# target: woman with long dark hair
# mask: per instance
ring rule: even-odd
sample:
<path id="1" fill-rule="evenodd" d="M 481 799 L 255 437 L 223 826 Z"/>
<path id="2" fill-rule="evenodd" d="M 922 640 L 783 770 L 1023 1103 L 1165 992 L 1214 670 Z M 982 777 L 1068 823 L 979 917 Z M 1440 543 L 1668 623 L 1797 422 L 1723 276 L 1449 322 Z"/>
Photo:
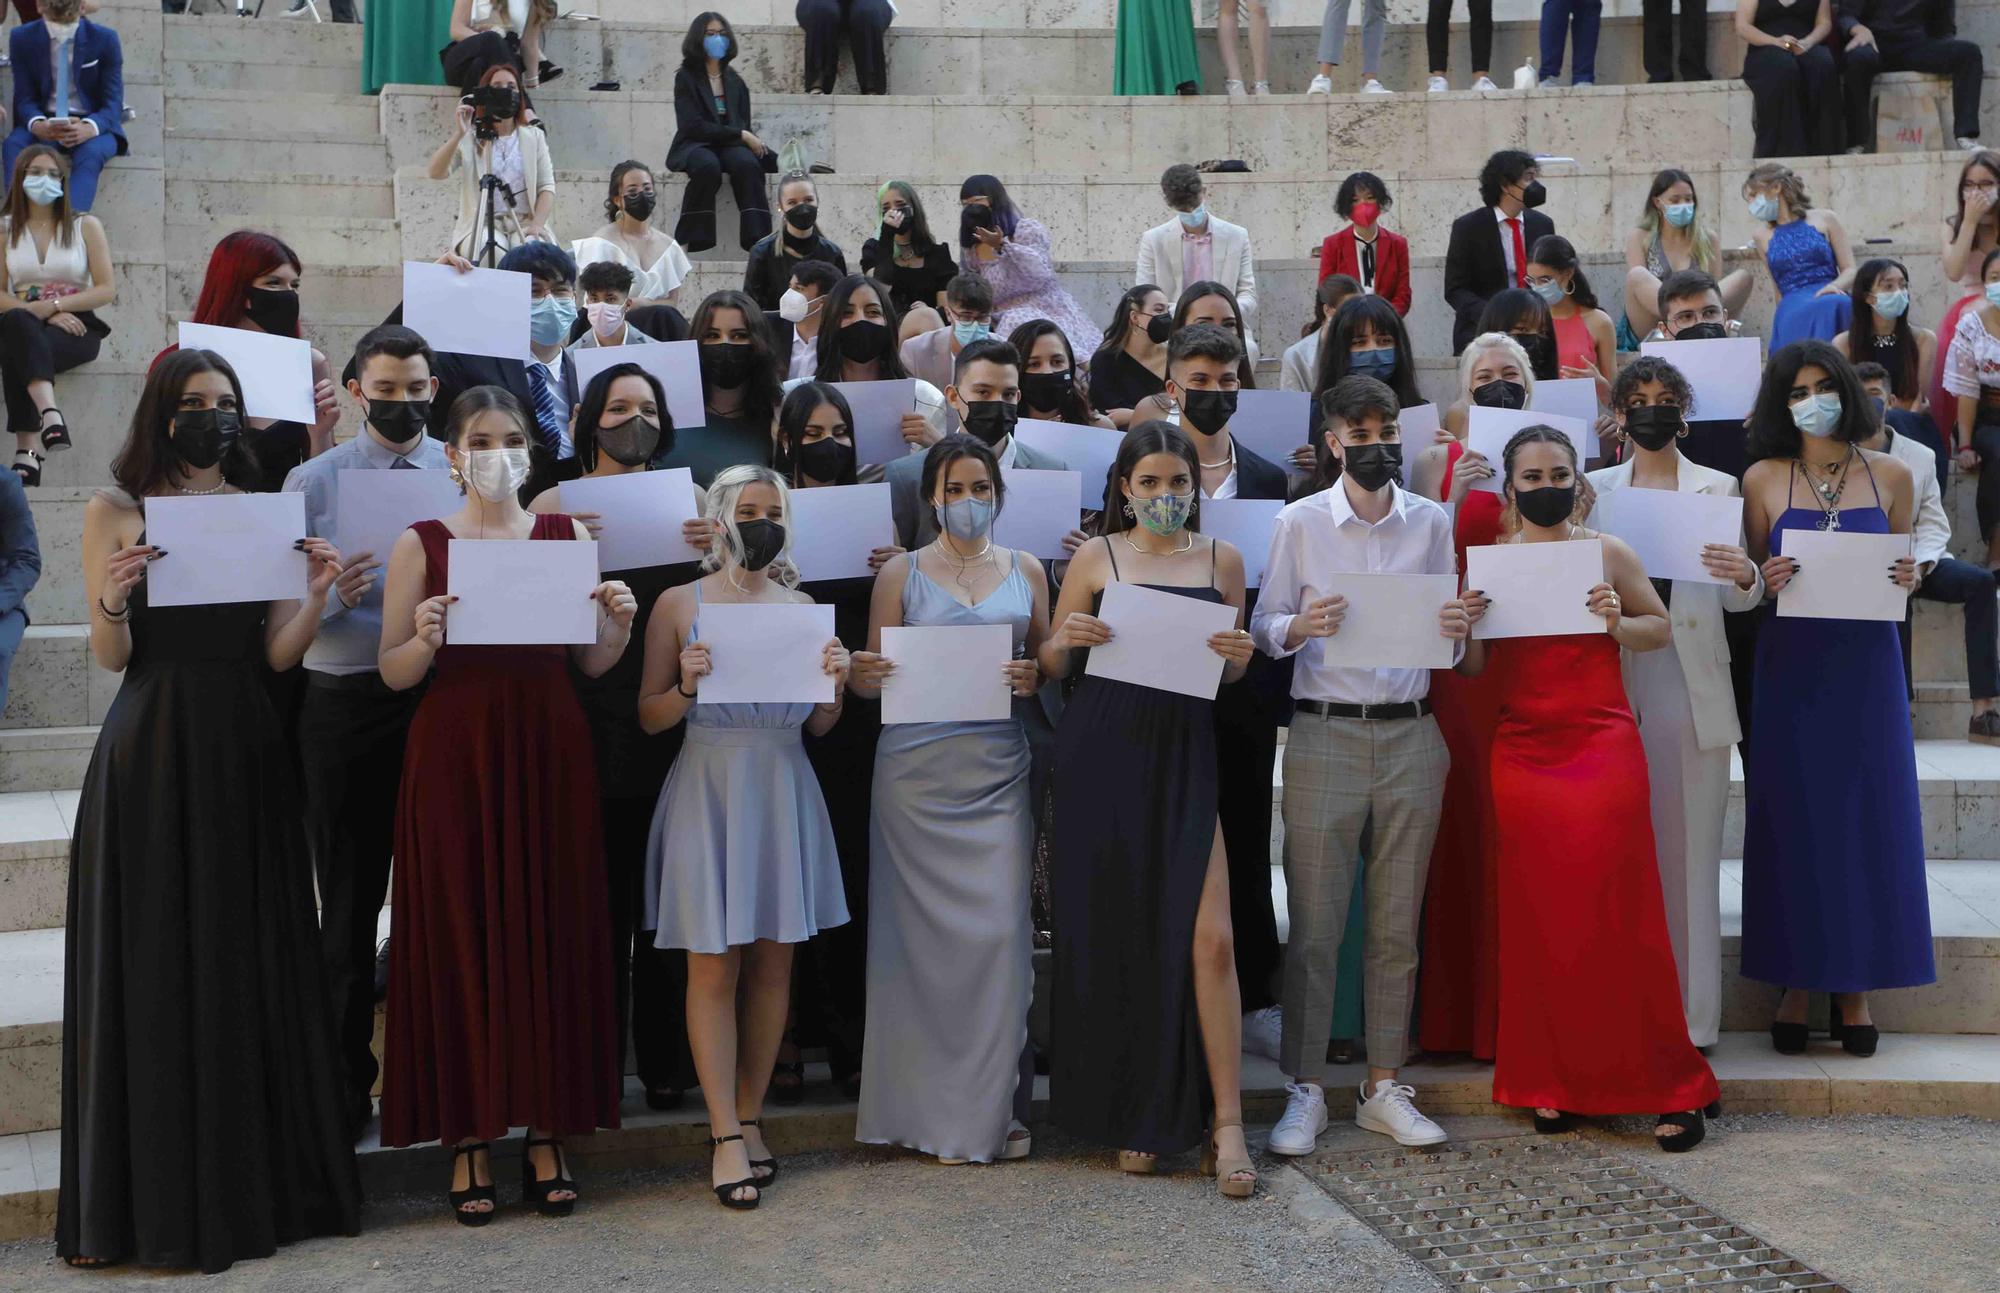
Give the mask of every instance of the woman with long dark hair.
<path id="1" fill-rule="evenodd" d="M 896 342 L 900 324 L 890 289 L 863 274 L 844 277 L 825 297 L 817 341 L 817 365 L 813 380 L 824 383 L 912 379 L 916 381 L 915 408 L 902 417 L 901 431 L 906 443 L 926 446 L 943 436 L 945 419 L 944 392 L 908 371 Z"/>
<path id="2" fill-rule="evenodd" d="M 1600 404 L 1610 399 L 1610 378 L 1616 371 L 1616 326 L 1600 306 L 1573 246 L 1561 235 L 1547 235 L 1535 241 L 1525 273 L 1529 288 L 1549 307 L 1559 376 L 1564 379 L 1590 377 L 1595 381 Z"/>
<path id="3" fill-rule="evenodd" d="M 1077 368 L 1067 335 L 1051 320 L 1034 320 L 1017 326 L 1007 339 L 1022 360 L 1020 413 L 1027 418 L 1115 429 L 1111 419 L 1092 411 L 1088 375 Z"/>
<path id="4" fill-rule="evenodd" d="M 1205 280 L 1189 284 L 1173 308 L 1171 336 L 1186 328 L 1199 325 L 1215 325 L 1234 334 L 1242 351 L 1236 368 L 1240 389 L 1255 389 L 1254 366 L 1236 296 L 1230 288 L 1218 281 Z M 1175 412 L 1173 403 L 1164 391 L 1141 402 L 1134 410 L 1134 422 L 1171 418 Z"/>
<path id="5" fill-rule="evenodd" d="M 1926 328 L 1912 326 L 1909 317 L 1912 302 L 1907 268 L 1898 260 L 1874 257 L 1858 267 L 1850 294 L 1852 317 L 1848 330 L 1835 337 L 1832 343 L 1851 363 L 1877 362 L 1889 373 L 1893 408 L 1910 412 L 1923 411 L 1925 377 L 1934 367 L 1938 335 Z"/>
<path id="6" fill-rule="evenodd" d="M 769 465 L 783 360 L 775 350 L 763 312 L 742 292 L 720 291 L 704 299 L 690 324 L 690 338 L 698 343 L 706 421 L 703 427 L 685 429 L 673 437 L 671 448 L 656 456 L 655 467 L 689 467 L 697 485 L 705 488 L 719 471 L 736 464 Z"/>
<path id="7" fill-rule="evenodd" d="M 1959 173 L 1956 206 L 1941 224 L 1941 262 L 1947 284 L 1960 295 L 1939 323 L 1936 334 L 1945 340 L 1928 379 L 1928 406 L 1941 435 L 1949 439 L 1957 425 L 1956 398 L 1945 386 L 1946 348 L 1956 335 L 1959 317 L 1968 309 L 1976 309 L 1984 302 L 1981 266 L 1988 253 L 2000 248 L 2000 154 L 1988 148 L 1970 154 Z"/>
<path id="8" fill-rule="evenodd" d="M 667 170 L 688 175 L 674 237 L 688 252 L 697 253 L 717 246 L 715 197 L 726 173 L 739 211 L 738 245 L 747 251 L 772 233 L 770 206 L 763 177 L 776 169 L 775 153 L 752 131 L 751 97 L 747 84 L 731 65 L 740 49 L 732 26 L 720 12 L 706 11 L 693 17 L 681 47 L 681 64 L 674 74 L 675 133 L 666 157 Z"/>
<path id="9" fill-rule="evenodd" d="M 959 272 L 948 247 L 934 238 L 921 199 L 909 181 L 894 179 L 884 182 L 877 191 L 879 222 L 875 235 L 864 242 L 859 260 L 861 272 L 887 284 L 898 312 L 903 315 L 902 337 L 943 326 L 939 312 L 949 280 Z"/>
<path id="10" fill-rule="evenodd" d="M 360 1192 L 318 944 L 312 873 L 292 752 L 262 685 L 265 671 L 294 669 L 315 636 L 340 559 L 325 539 L 302 541 L 310 563 L 297 600 L 152 607 L 145 574 L 175 555 L 145 541 L 148 500 L 239 493 L 250 480 L 239 440 L 242 388 L 230 366 L 209 351 L 183 351 L 163 359 L 148 377 L 124 447 L 111 465 L 116 488 L 99 491 L 86 505 L 82 553 L 91 652 L 98 667 L 122 676 L 80 791 L 69 863 L 57 1251 L 69 1265 L 95 1267 L 123 1261 L 217 1272 L 308 1236 L 358 1233 Z"/>
<path id="11" fill-rule="evenodd" d="M 1141 284 L 1128 289 L 1121 297 L 1099 348 L 1092 354 L 1089 366 L 1092 405 L 1120 428 L 1127 427 L 1139 402 L 1163 390 L 1166 378 L 1166 344 L 1172 332 L 1171 303 L 1157 284 Z"/>
<path id="12" fill-rule="evenodd" d="M 1096 351 L 1103 336 L 1082 307 L 1060 286 L 1054 266 L 1049 232 L 1041 223 L 1021 213 L 998 178 L 984 174 L 968 177 L 960 187 L 961 219 L 958 241 L 961 248 L 961 272 L 981 275 L 992 286 L 995 306 L 992 330 L 998 336 L 1033 318 L 1049 318 L 1061 326 L 1076 351 Z"/>
<path id="13" fill-rule="evenodd" d="M 1347 375 L 1358 374 L 1379 379 L 1394 392 L 1402 409 L 1424 402 L 1416 386 L 1416 359 L 1403 319 L 1390 302 L 1378 296 L 1366 295 L 1352 298 L 1333 316 L 1326 342 L 1321 348 L 1312 394 L 1316 411 L 1332 386 Z M 1324 418 L 1316 413 L 1307 446 L 1312 456 L 1307 493 L 1329 488 L 1338 477 L 1338 461 L 1327 447 L 1323 433 Z"/>
<path id="14" fill-rule="evenodd" d="M 1553 313 L 1541 294 L 1522 288 L 1507 288 L 1491 297 L 1482 312 L 1475 335 L 1502 333 L 1509 335 L 1522 349 L 1530 360 L 1534 378 L 1540 382 L 1559 379 L 1561 365 L 1555 336 Z"/>

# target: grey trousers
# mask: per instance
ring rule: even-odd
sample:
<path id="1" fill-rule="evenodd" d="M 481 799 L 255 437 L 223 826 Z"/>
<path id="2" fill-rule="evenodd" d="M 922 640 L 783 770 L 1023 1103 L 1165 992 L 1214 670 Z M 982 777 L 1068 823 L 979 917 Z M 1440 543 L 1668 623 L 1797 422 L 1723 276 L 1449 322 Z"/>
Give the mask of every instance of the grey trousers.
<path id="1" fill-rule="evenodd" d="M 1338 65 L 1341 61 L 1347 30 L 1351 0 L 1327 0 L 1324 12 L 1317 62 Z M 1387 21 L 1386 0 L 1363 0 L 1362 34 L 1364 71 L 1379 73 Z"/>
<path id="2" fill-rule="evenodd" d="M 1284 752 L 1283 847 L 1290 925 L 1284 965 L 1281 1067 L 1298 1082 L 1322 1082 L 1334 1001 L 1338 955 L 1354 883 L 1355 863 L 1366 841 L 1366 935 L 1363 994 L 1369 1064 L 1381 1068 L 1398 1069 L 1406 1059 L 1419 953 L 1420 919 L 1430 855 L 1438 826 L 1449 756 L 1433 717 L 1375 720 L 1324 717 L 1300 711 L 1293 718 Z"/>

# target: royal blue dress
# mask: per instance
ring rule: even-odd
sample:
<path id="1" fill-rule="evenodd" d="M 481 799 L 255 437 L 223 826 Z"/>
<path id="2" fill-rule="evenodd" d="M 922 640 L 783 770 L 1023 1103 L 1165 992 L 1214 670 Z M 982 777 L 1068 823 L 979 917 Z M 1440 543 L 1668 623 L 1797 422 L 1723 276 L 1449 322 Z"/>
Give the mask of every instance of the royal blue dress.
<path id="1" fill-rule="evenodd" d="M 1758 635 L 1746 796 L 1742 972 L 1746 977 L 1794 988 L 1846 993 L 1922 985 L 1935 981 L 1924 854 L 1912 734 L 1896 626 L 1888 622 L 1769 616 Z M 1771 531 L 1771 551 L 1781 554 L 1785 532 L 1822 528 L 1820 508 L 1788 506 Z M 1877 505 L 1840 510 L 1840 531 L 1881 534 L 1890 530 L 1877 490 Z"/>
<path id="2" fill-rule="evenodd" d="M 1770 334 L 1770 348 L 1772 352 L 1789 343 L 1807 339 L 1830 340 L 1850 326 L 1851 302 L 1847 294 L 1814 295 L 1839 275 L 1838 265 L 1828 238 L 1804 218 L 1774 227 L 1766 248 L 1766 263 L 1780 294 Z"/>

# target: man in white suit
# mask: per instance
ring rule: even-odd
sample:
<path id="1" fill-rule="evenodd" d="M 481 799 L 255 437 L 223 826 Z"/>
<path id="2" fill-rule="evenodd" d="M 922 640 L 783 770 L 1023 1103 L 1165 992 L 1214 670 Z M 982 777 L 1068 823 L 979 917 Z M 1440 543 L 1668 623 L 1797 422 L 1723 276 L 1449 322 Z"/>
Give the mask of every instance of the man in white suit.
<path id="1" fill-rule="evenodd" d="M 1253 253 L 1247 229 L 1210 215 L 1205 203 L 1205 188 L 1200 174 L 1191 164 L 1170 165 L 1160 180 L 1164 198 L 1176 216 L 1144 234 L 1139 245 L 1134 284 L 1157 283 L 1171 302 L 1177 300 L 1188 285 L 1205 280 L 1221 282 L 1235 294 L 1242 317 L 1246 342 L 1253 364 L 1258 352 L 1251 333 L 1258 308 Z"/>

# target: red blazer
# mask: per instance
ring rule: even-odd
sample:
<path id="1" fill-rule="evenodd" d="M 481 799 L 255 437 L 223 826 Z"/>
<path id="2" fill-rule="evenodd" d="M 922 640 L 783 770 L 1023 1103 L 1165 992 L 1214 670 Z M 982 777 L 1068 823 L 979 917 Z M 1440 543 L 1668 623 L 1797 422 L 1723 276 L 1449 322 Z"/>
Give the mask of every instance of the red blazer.
<path id="1" fill-rule="evenodd" d="M 1376 270 L 1375 293 L 1389 301 L 1399 315 L 1406 315 L 1411 303 L 1409 250 L 1406 238 L 1378 227 L 1376 246 Z M 1359 255 L 1352 225 L 1324 239 L 1321 250 L 1318 282 L 1337 272 L 1360 278 Z"/>

